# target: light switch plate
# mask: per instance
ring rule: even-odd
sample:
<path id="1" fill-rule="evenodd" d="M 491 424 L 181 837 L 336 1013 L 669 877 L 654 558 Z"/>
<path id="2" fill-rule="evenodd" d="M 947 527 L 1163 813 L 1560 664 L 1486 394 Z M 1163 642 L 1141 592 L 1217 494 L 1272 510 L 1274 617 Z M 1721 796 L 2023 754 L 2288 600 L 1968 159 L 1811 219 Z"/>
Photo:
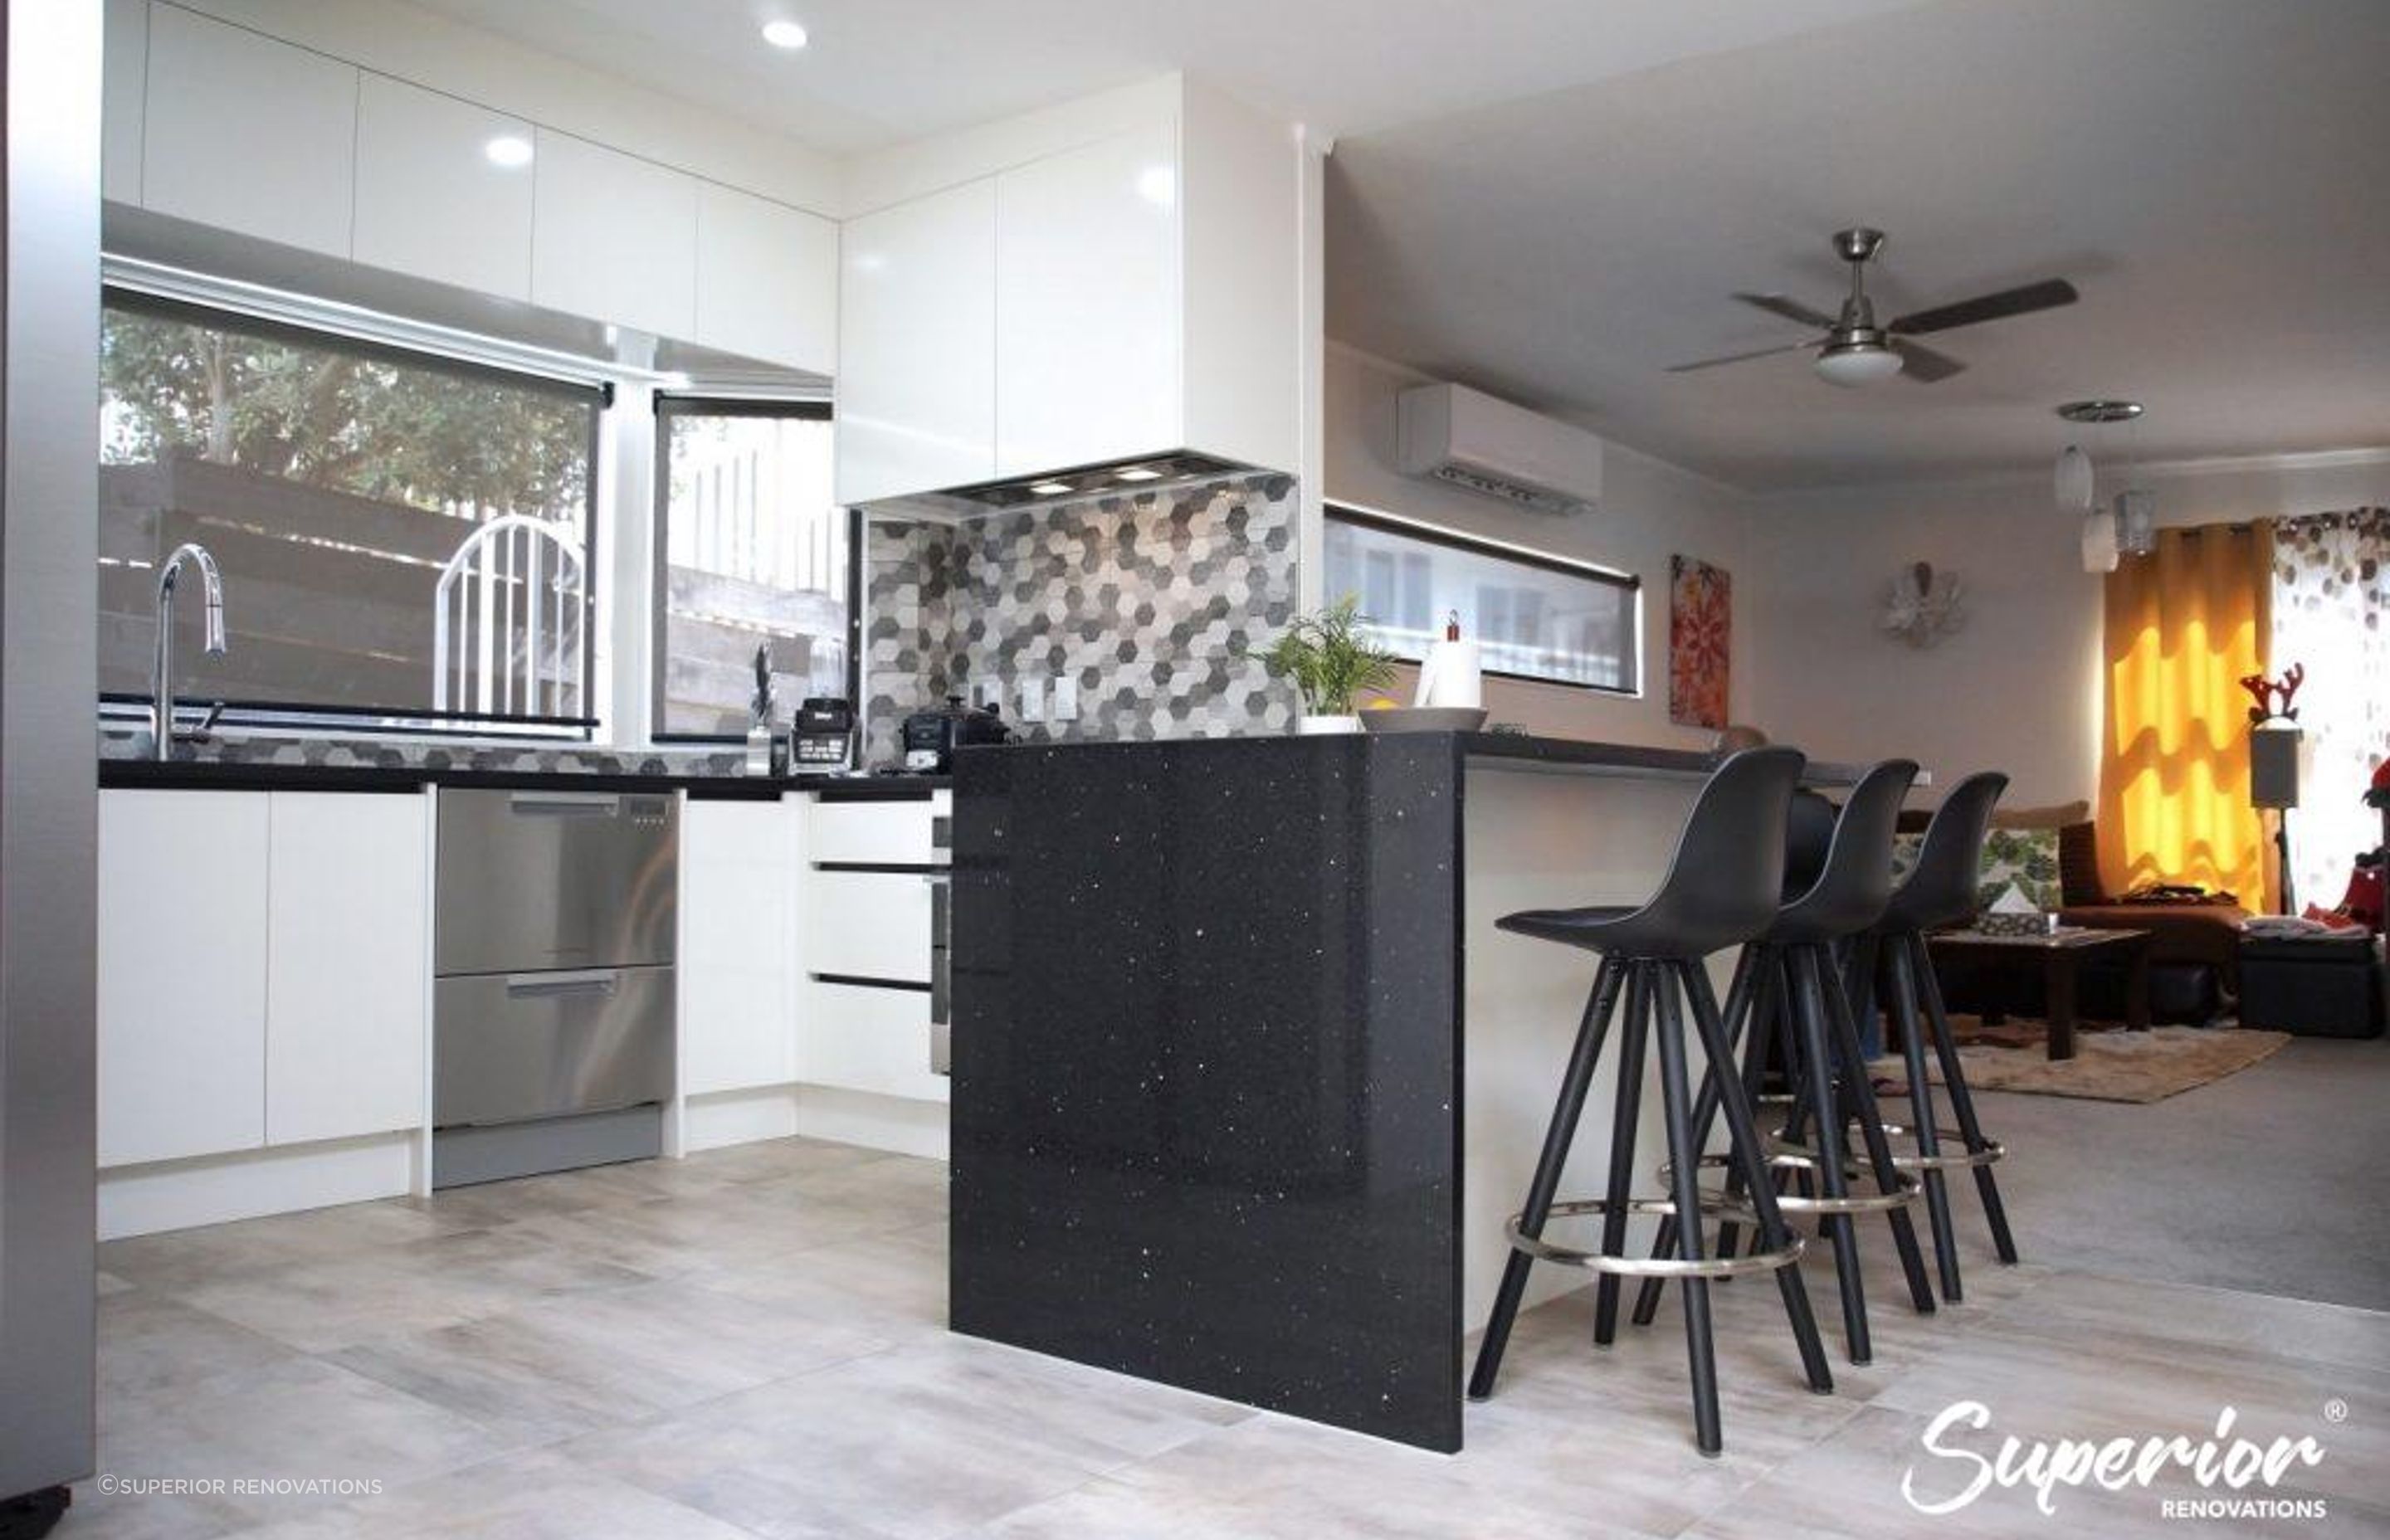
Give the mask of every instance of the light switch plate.
<path id="1" fill-rule="evenodd" d="M 1044 721 L 1046 702 L 1046 682 L 1041 676 L 1022 679 L 1019 686 L 1019 720 L 1025 722 Z"/>
<path id="2" fill-rule="evenodd" d="M 984 678 L 973 682 L 971 688 L 971 702 L 974 707 L 983 709 L 991 707 L 1002 708 L 1004 693 L 1002 683 L 999 679 Z"/>
<path id="3" fill-rule="evenodd" d="M 1050 699 L 1052 719 L 1058 722 L 1075 721 L 1079 715 L 1079 682 L 1074 676 L 1058 675 L 1052 680 Z"/>

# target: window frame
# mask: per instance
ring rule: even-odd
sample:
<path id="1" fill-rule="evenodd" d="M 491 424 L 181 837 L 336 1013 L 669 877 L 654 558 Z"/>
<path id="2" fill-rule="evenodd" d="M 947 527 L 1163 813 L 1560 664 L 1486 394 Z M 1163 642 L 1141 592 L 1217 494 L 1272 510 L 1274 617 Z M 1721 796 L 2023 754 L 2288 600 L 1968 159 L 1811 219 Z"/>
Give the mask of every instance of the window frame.
<path id="1" fill-rule="evenodd" d="M 668 520 L 671 487 L 671 443 L 669 419 L 674 417 L 740 417 L 834 422 L 834 402 L 827 396 L 714 395 L 695 391 L 655 393 L 653 407 L 652 465 L 653 487 L 649 515 L 649 601 L 647 609 L 649 742 L 658 746 L 742 744 L 744 735 L 673 732 L 662 728 L 666 717 L 667 619 L 670 576 Z M 845 573 L 846 644 L 845 691 L 859 714 L 863 641 L 862 588 L 864 516 L 859 509 L 841 506 L 847 526 Z"/>
<path id="2" fill-rule="evenodd" d="M 1619 699 L 1642 699 L 1646 674 L 1643 579 L 1634 572 L 1458 532 L 1444 526 L 1333 500 L 1322 501 L 1323 550 L 1323 588 L 1325 584 L 1324 536 L 1326 525 L 1339 522 L 1522 567 L 1581 579 L 1625 591 L 1630 610 L 1626 633 L 1631 647 L 1627 684 L 1618 687 L 1485 667 L 1486 677 Z M 1398 661 L 1417 664 L 1424 660 L 1395 651 Z"/>
<path id="3" fill-rule="evenodd" d="M 126 311 L 293 346 L 338 353 L 442 375 L 560 397 L 590 407 L 583 497 L 585 597 L 581 669 L 584 712 L 578 716 L 498 715 L 423 707 L 217 698 L 205 702 L 221 708 L 220 725 L 252 732 L 286 732 L 301 737 L 348 734 L 472 740 L 594 742 L 608 722 L 598 711 L 598 643 L 604 606 L 599 597 L 603 554 L 601 523 L 604 429 L 616 394 L 612 383 L 549 375 L 261 314 L 112 281 L 103 281 L 100 299 L 103 326 L 108 310 Z M 96 712 L 101 722 L 148 718 L 153 703 L 146 692 L 95 690 Z"/>

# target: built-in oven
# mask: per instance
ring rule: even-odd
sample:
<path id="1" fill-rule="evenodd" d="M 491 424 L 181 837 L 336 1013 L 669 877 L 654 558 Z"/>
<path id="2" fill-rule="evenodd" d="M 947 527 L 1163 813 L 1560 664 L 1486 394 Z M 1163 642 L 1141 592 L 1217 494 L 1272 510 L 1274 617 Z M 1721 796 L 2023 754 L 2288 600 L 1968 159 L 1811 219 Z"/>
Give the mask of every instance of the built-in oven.
<path id="1" fill-rule="evenodd" d="M 663 1108 L 673 1096 L 675 1051 L 675 966 L 678 849 L 677 800 L 670 794 L 556 788 L 440 790 L 435 874 L 433 1072 L 433 1185 L 447 1187 L 661 1154 Z"/>

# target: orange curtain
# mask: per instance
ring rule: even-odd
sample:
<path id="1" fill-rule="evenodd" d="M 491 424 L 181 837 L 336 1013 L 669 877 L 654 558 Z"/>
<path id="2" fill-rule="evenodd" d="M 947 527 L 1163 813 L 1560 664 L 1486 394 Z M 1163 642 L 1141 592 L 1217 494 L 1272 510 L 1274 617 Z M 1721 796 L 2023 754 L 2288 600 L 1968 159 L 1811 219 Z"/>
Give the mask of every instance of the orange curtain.
<path id="1" fill-rule="evenodd" d="M 2105 719 L 2098 825 L 2101 870 L 2110 891 L 2121 893 L 2152 882 L 2188 883 L 2237 893 L 2244 908 L 2271 909 L 2274 888 L 2269 832 L 2249 800 L 2247 695 L 2237 681 L 2267 669 L 2273 548 L 2271 525 L 2255 524 L 2161 530 L 2154 554 L 2128 558 L 2105 580 Z"/>

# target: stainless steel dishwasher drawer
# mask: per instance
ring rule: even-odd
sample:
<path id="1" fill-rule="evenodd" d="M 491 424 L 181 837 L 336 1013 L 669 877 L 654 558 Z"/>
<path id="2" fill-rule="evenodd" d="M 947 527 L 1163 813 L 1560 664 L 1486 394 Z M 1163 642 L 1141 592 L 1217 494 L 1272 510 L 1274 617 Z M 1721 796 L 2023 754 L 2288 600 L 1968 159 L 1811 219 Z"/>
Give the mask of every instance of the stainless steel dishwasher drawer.
<path id="1" fill-rule="evenodd" d="M 441 1127 L 509 1122 L 623 1108 L 669 1098 L 675 1086 L 674 970 L 670 966 L 481 975 L 435 981 L 434 1124 Z"/>
<path id="2" fill-rule="evenodd" d="M 445 975 L 666 964 L 674 962 L 678 841 L 676 802 L 670 795 L 560 789 L 505 789 L 445 788 L 438 796 L 434 973 Z"/>

